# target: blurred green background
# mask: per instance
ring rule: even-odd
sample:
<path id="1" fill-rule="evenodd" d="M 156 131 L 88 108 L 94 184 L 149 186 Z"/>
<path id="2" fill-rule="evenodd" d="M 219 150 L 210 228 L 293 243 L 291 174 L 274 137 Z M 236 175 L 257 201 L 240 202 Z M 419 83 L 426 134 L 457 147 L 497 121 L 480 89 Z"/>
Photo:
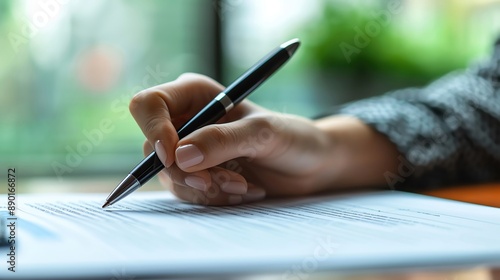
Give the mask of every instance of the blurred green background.
<path id="1" fill-rule="evenodd" d="M 0 160 L 2 167 L 17 167 L 19 175 L 70 178 L 75 176 L 122 175 L 142 159 L 143 135 L 128 112 L 128 101 L 139 90 L 174 79 L 185 71 L 204 73 L 228 84 L 270 50 L 285 41 L 298 36 L 302 42 L 302 47 L 290 62 L 251 96 L 252 100 L 271 109 L 311 117 L 327 112 L 331 107 L 354 100 L 380 94 L 402 87 L 422 86 L 444 74 L 476 63 L 488 56 L 495 38 L 500 34 L 500 1 L 486 0 L 469 1 L 453 0 L 399 0 L 395 1 L 369 0 L 348 1 L 332 0 L 106 0 L 0 0 L 0 86 Z"/>

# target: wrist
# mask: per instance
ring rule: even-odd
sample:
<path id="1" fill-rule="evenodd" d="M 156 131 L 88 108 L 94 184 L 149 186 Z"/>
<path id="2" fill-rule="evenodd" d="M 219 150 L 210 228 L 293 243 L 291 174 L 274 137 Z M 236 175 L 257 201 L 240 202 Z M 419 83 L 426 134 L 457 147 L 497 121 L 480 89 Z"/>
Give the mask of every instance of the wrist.
<path id="1" fill-rule="evenodd" d="M 314 121 L 314 127 L 319 130 L 318 136 L 321 147 L 321 152 L 318 156 L 318 164 L 314 176 L 315 180 L 313 184 L 316 191 L 324 191 L 332 188 L 339 182 L 339 173 L 342 173 L 343 166 L 338 158 L 340 155 L 338 149 L 339 136 L 334 128 L 336 120 L 319 119 Z"/>
<path id="2" fill-rule="evenodd" d="M 380 134 L 371 127 L 355 117 L 338 115 L 329 117 L 315 121 L 315 125 L 327 138 L 330 144 L 326 150 L 322 163 L 322 167 L 318 175 L 319 180 L 318 185 L 323 187 L 323 189 L 334 188 L 346 188 L 376 186 L 385 185 L 385 172 L 393 172 L 397 167 L 397 159 L 400 154 L 393 143 L 384 135 Z"/>

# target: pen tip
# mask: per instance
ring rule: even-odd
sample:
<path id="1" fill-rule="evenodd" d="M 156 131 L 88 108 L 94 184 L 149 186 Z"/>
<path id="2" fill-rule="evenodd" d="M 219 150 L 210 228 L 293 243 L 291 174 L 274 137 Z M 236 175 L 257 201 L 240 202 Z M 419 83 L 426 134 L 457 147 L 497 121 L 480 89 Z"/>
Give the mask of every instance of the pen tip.
<path id="1" fill-rule="evenodd" d="M 296 50 L 300 45 L 300 43 L 299 39 L 295 38 L 295 39 L 290 40 L 286 42 L 281 45 L 282 48 L 286 49 L 290 57 L 291 56 L 292 56 Z"/>
<path id="2" fill-rule="evenodd" d="M 110 203 L 111 202 L 107 201 L 102 205 L 102 208 L 106 208 Z"/>

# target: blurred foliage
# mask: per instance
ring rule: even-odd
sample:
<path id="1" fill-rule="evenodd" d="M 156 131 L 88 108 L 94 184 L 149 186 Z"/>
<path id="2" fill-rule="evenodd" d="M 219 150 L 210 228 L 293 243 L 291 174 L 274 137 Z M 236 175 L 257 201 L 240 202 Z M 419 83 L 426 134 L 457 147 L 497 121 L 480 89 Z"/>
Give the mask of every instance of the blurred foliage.
<path id="1" fill-rule="evenodd" d="M 16 167 L 23 171 L 23 175 L 35 175 L 52 176 L 58 175 L 54 167 L 58 162 L 68 168 L 63 176 L 116 172 L 126 172 L 142 155 L 143 135 L 128 111 L 129 100 L 139 90 L 175 79 L 180 73 L 188 71 L 211 74 L 214 62 L 205 58 L 211 51 L 209 43 L 211 33 L 199 27 L 210 27 L 212 3 L 201 0 L 169 0 L 130 1 L 120 0 L 96 1 L 56 1 L 34 0 L 0 0 L 0 82 L 2 89 L 0 96 L 0 165 Z M 106 133 L 100 128 L 103 121 L 108 122 L 112 128 Z M 69 164 L 68 158 L 73 159 L 77 163 Z"/>
<path id="2" fill-rule="evenodd" d="M 390 75 L 406 76 L 423 80 L 428 80 L 444 74 L 456 69 L 466 67 L 468 62 L 477 55 L 477 48 L 472 44 L 464 44 L 462 30 L 454 24 L 456 20 L 451 13 L 440 13 L 438 17 L 423 20 L 433 20 L 432 29 L 422 33 L 415 32 L 415 29 L 409 29 L 407 25 L 401 25 L 402 19 L 405 15 L 405 1 L 400 2 L 402 12 L 392 13 L 388 7 L 390 1 L 381 1 L 375 2 L 370 5 L 342 4 L 325 0 L 322 14 L 310 22 L 305 28 L 305 36 L 304 41 L 309 43 L 305 46 L 305 59 L 307 63 L 312 65 L 321 71 L 338 70 L 355 74 L 366 74 L 370 72 L 384 73 Z M 356 44 L 355 39 L 361 37 L 368 38 L 368 44 L 364 45 Z M 347 59 L 345 54 L 351 52 Z M 373 32 L 370 37 L 369 30 Z"/>

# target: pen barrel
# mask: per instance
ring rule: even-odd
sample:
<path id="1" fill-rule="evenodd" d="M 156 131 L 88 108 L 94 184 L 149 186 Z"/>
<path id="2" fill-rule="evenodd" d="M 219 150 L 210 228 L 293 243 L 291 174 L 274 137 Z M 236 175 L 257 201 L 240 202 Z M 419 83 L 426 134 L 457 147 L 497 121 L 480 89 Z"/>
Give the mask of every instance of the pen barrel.
<path id="1" fill-rule="evenodd" d="M 290 55 L 286 49 L 282 48 L 276 48 L 276 49 L 263 58 L 248 70 L 228 87 L 224 91 L 226 94 L 232 101 L 235 105 L 245 98 L 268 78 L 274 74 L 290 57 Z"/>
<path id="2" fill-rule="evenodd" d="M 130 173 L 138 180 L 141 185 L 145 184 L 148 181 L 164 168 L 164 165 L 163 165 L 155 152 L 152 152 L 137 165 Z"/>
<path id="3" fill-rule="evenodd" d="M 214 123 L 226 114 L 225 108 L 218 100 L 213 100 L 208 104 L 198 113 L 186 123 L 177 131 L 179 139 L 181 139 L 185 137 L 194 131 L 204 126 Z"/>

